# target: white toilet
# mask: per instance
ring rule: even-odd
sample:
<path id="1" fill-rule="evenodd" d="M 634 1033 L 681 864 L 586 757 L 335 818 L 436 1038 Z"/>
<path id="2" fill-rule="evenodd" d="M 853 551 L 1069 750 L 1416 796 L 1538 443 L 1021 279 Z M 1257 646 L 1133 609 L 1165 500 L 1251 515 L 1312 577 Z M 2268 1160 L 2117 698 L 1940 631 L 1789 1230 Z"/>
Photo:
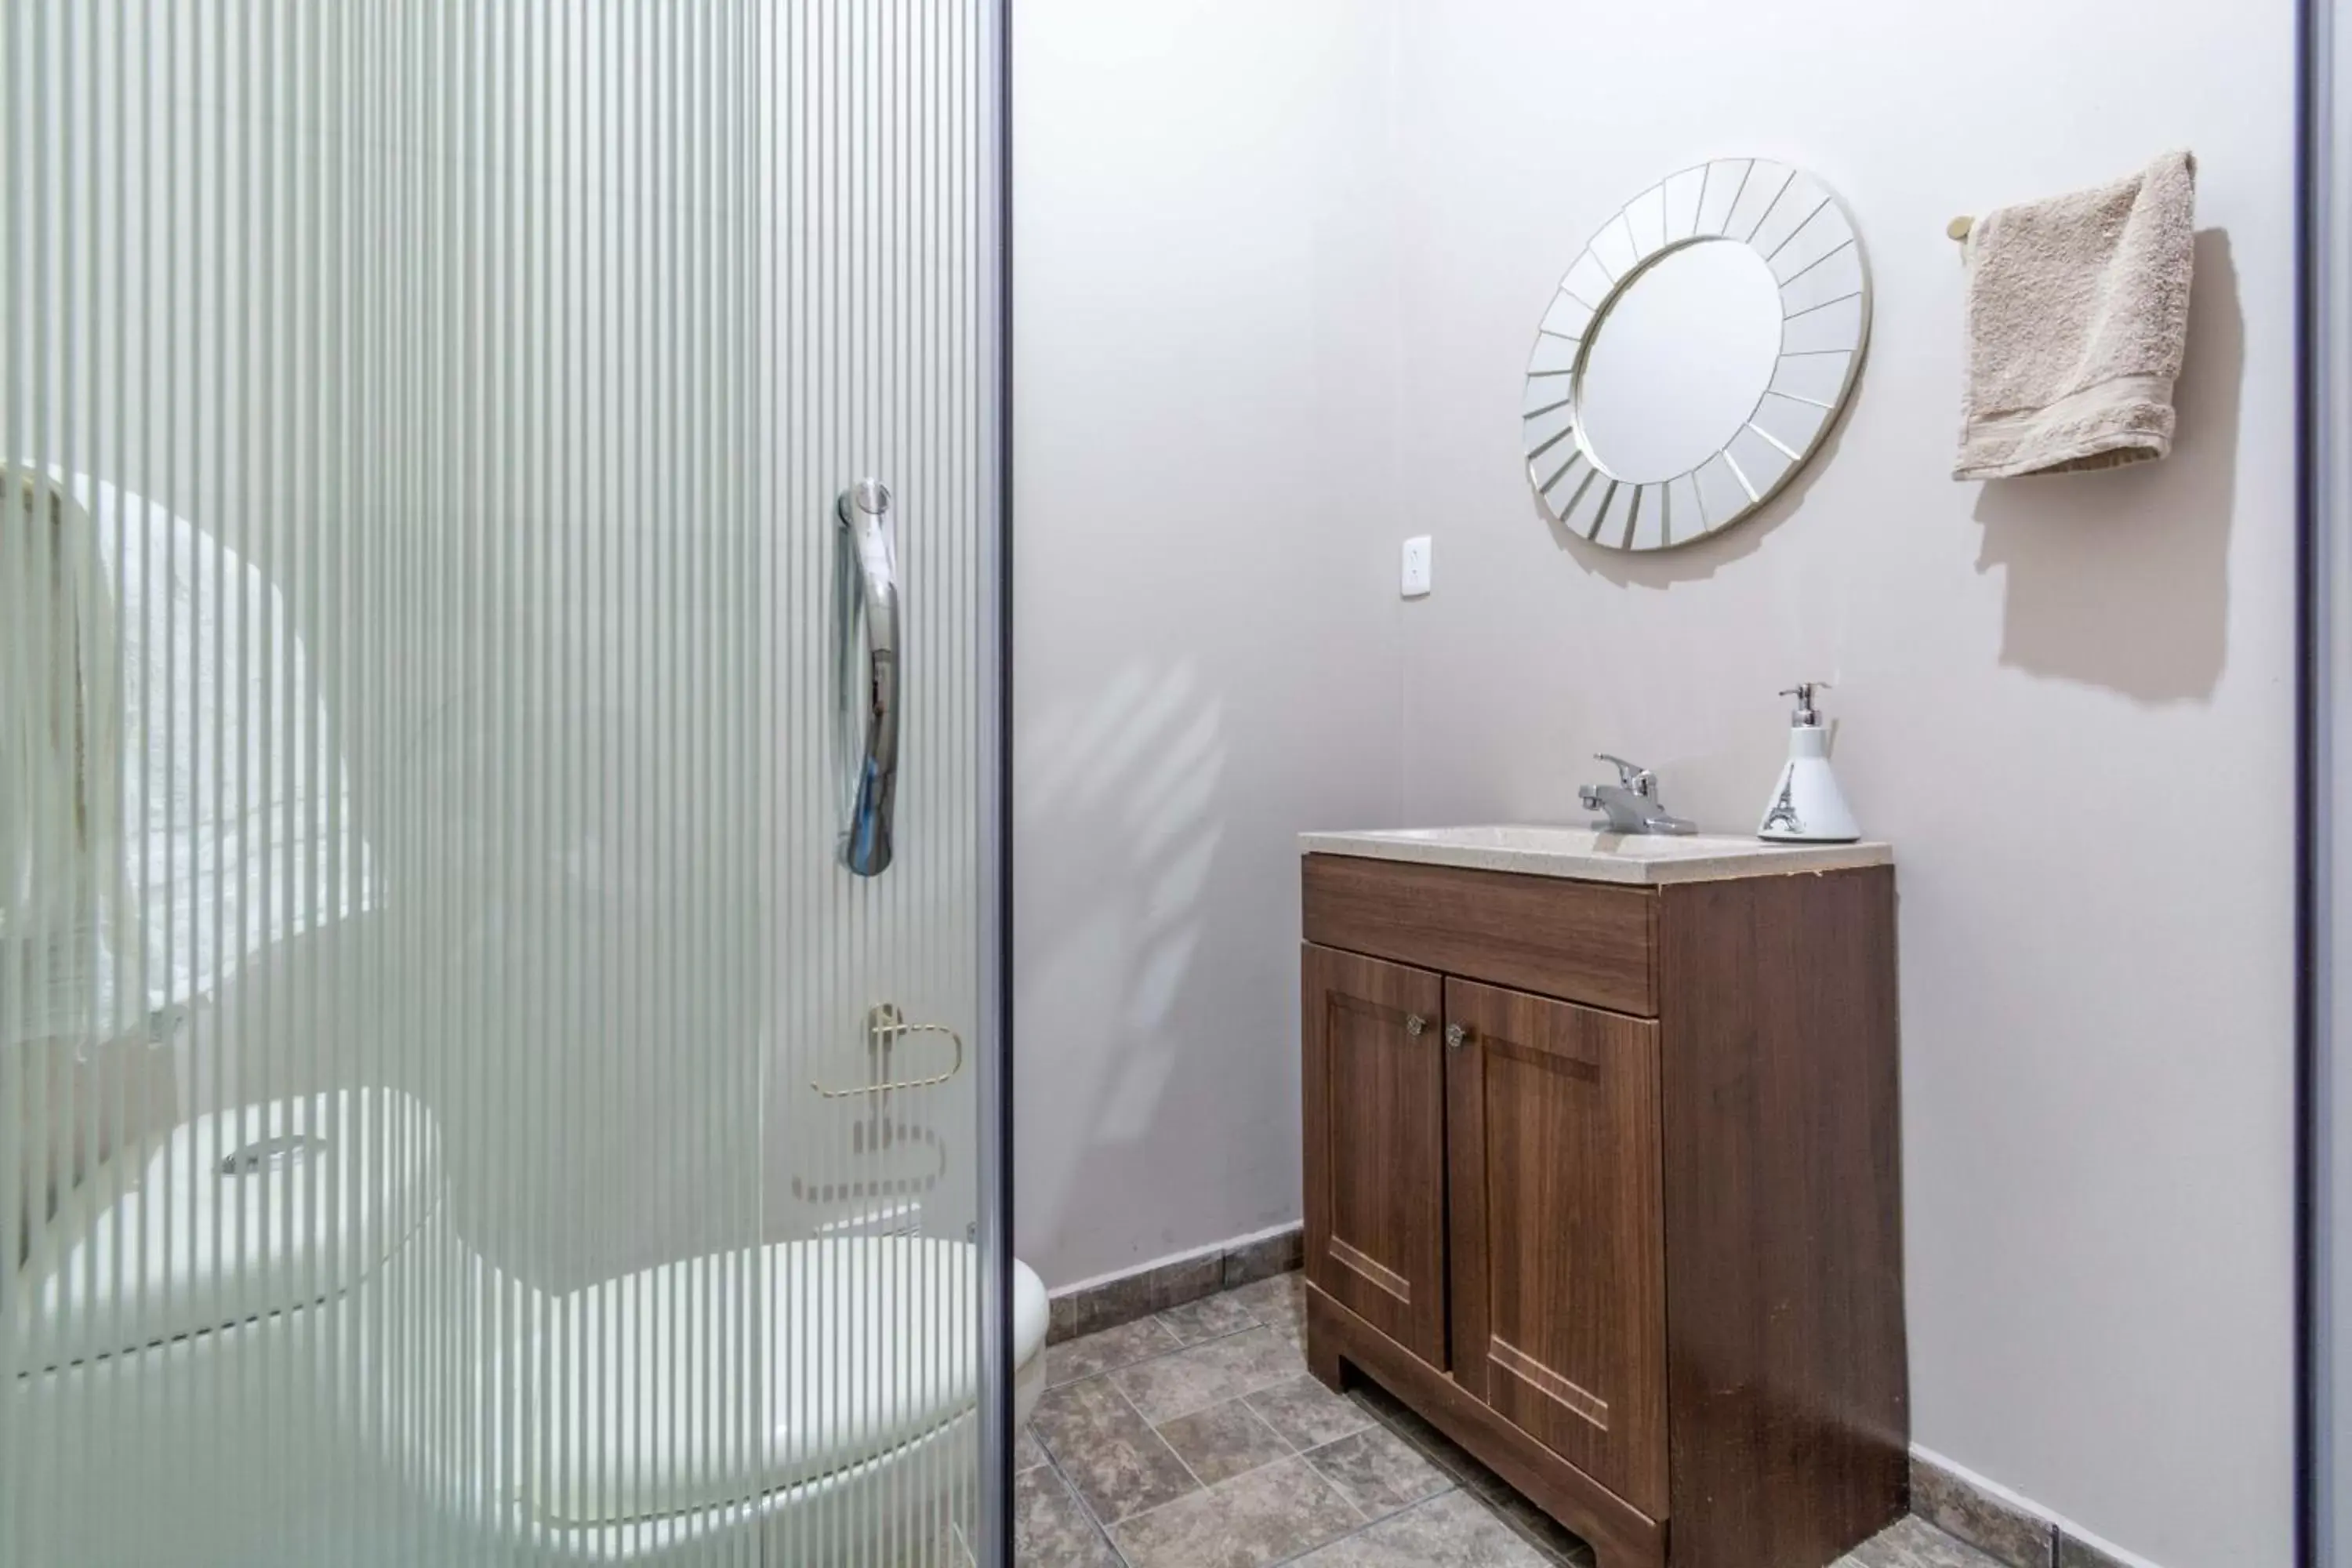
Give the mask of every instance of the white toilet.
<path id="1" fill-rule="evenodd" d="M 18 1277 L 0 1426 L 0 1558 L 22 1568 L 540 1562 L 688 1563 L 752 1560 L 813 1564 L 944 1565 L 947 1520 L 975 1516 L 979 1380 L 976 1248 L 927 1237 L 791 1241 L 667 1264 L 560 1295 L 530 1289 L 468 1250 L 449 1226 L 433 1120 L 409 1095 L 358 1089 L 200 1117 L 177 1128 L 151 1152 L 139 1183 L 90 1182 L 70 1195 Z M 1046 1296 L 1034 1272 L 1015 1263 L 1016 1416 L 1024 1424 L 1043 1385 Z"/>

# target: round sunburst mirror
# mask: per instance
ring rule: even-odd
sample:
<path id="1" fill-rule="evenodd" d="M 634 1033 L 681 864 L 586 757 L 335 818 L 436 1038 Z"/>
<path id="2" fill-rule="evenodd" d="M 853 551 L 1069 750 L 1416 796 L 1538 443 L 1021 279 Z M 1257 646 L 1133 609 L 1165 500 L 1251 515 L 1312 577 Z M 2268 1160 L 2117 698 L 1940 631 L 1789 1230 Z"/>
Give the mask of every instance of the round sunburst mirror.
<path id="1" fill-rule="evenodd" d="M 1851 394 L 1867 346 L 1870 286 L 1859 239 L 1835 195 L 1804 172 L 1766 160 L 1734 157 L 1685 169 L 1639 195 L 1601 227 L 1567 271 L 1539 328 L 1526 383 L 1522 421 L 1530 481 L 1549 515 L 1576 536 L 1612 549 L 1655 550 L 1685 544 L 1744 520 L 1790 481 L 1824 440 Z"/>

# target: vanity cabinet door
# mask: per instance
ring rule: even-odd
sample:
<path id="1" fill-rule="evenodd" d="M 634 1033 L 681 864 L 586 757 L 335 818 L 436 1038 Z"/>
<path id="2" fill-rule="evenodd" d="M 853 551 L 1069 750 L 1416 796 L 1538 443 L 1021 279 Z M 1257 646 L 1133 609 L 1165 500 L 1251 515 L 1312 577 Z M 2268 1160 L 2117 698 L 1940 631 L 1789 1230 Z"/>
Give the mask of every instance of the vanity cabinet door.
<path id="1" fill-rule="evenodd" d="M 1655 1023 L 1459 980 L 1447 981 L 1446 997 L 1453 1290 L 1452 1352 L 1455 1380 L 1513 1424 L 1654 1520 L 1666 1514 L 1664 1307 L 1659 1059 Z"/>
<path id="2" fill-rule="evenodd" d="M 1434 1367 L 1445 1365 L 1444 1051 L 1442 1043 L 1443 981 L 1429 972 L 1305 943 L 1302 1026 L 1305 1145 L 1306 1271 L 1313 1285 Z"/>

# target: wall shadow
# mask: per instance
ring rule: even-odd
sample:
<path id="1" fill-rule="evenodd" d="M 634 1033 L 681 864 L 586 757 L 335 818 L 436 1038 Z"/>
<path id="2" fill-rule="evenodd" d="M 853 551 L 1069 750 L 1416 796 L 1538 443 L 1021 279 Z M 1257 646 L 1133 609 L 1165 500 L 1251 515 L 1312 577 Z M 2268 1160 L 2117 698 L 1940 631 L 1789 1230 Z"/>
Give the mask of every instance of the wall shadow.
<path id="1" fill-rule="evenodd" d="M 1014 979 L 1019 1048 L 1013 1085 L 1020 1201 L 1013 1217 L 1015 1250 L 1058 1284 L 1056 1258 L 1103 1213 L 1135 1214 L 1139 1184 L 1200 1179 L 1164 1151 L 1192 1143 L 1193 1108 L 1219 1102 L 1221 1055 L 1202 1047 L 1201 1031 L 1215 1026 L 1215 977 L 1246 972 L 1253 955 L 1234 946 L 1247 933 L 1205 918 L 1232 895 L 1209 896 L 1226 860 L 1224 789 L 1231 750 L 1223 700 L 1188 658 L 1163 665 L 1130 658 L 1065 700 L 1024 716 L 1014 765 L 1024 782 L 1015 803 L 1016 917 L 1022 953 Z M 1135 1263 L 1174 1247 L 1171 1235 L 1136 1237 Z"/>
<path id="2" fill-rule="evenodd" d="M 1977 570 L 2005 572 L 2005 616 L 2000 663 L 2039 676 L 2097 686 L 2147 703 L 2204 700 L 2213 692 L 2226 662 L 2229 560 L 2244 353 L 2244 326 L 2237 278 L 2227 234 L 2213 228 L 2197 234 L 2187 352 L 2176 398 L 2178 433 L 2168 458 L 2115 469 L 1987 481 L 1973 513 L 1985 529 Z"/>

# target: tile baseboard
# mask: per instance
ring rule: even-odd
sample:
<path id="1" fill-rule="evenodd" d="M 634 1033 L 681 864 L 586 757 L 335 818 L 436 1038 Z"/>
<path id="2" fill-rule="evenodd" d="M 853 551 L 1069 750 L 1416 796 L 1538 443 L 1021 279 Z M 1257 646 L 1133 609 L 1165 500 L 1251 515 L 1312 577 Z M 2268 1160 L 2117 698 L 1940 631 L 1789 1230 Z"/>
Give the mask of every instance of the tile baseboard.
<path id="1" fill-rule="evenodd" d="M 2010 1568 L 2157 1568 L 2157 1564 L 2120 1552 L 2078 1531 L 2067 1521 L 2012 1494 L 2008 1494 L 1929 1453 L 1915 1448 L 1911 1457 L 1911 1512 Z"/>
<path id="2" fill-rule="evenodd" d="M 1297 1225 L 1216 1245 L 1068 1289 L 1049 1297 L 1048 1343 L 1055 1343 L 1121 1325 L 1217 1292 L 1300 1268 L 1303 1262 L 1303 1227 Z"/>
<path id="3" fill-rule="evenodd" d="M 1303 1268 L 1303 1226 L 1295 1225 L 1272 1233 L 1258 1235 L 1226 1246 L 1223 1251 L 1223 1288 L 1229 1289 Z"/>

